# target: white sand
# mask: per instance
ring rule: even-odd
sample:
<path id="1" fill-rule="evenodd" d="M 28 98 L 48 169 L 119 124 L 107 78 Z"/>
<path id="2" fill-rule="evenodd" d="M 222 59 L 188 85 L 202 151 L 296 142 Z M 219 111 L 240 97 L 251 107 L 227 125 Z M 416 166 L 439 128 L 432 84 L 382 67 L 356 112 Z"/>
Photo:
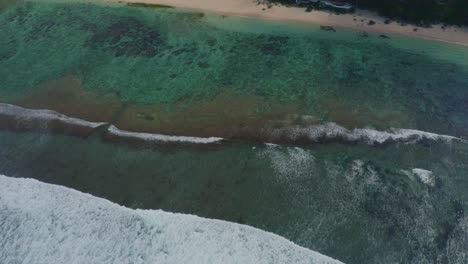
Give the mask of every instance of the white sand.
<path id="1" fill-rule="evenodd" d="M 253 0 L 122 0 L 106 0 L 104 1 L 143 3 L 167 5 L 172 6 L 177 8 L 210 12 L 230 16 L 252 17 L 263 19 L 315 24 L 327 26 L 339 27 L 365 31 L 396 34 L 448 42 L 465 46 L 468 46 L 468 27 L 449 27 L 442 29 L 441 25 L 435 25 L 431 28 L 423 28 L 410 25 L 406 26 L 401 26 L 395 22 L 388 24 L 384 23 L 385 19 L 369 11 L 358 10 L 355 14 L 338 15 L 320 11 L 315 11 L 308 13 L 303 8 L 279 6 L 275 6 L 268 8 L 264 5 L 259 5 Z M 367 24 L 370 19 L 377 23 L 371 26 Z M 418 31 L 413 31 L 416 27 Z"/>

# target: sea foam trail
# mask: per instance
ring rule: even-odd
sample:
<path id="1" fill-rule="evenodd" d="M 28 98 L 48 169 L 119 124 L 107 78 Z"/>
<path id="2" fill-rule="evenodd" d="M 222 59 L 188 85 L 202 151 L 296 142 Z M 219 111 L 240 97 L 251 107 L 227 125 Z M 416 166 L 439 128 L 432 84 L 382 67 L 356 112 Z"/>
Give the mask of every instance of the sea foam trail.
<path id="1" fill-rule="evenodd" d="M 8 104 L 0 103 L 0 129 L 5 129 L 25 131 L 34 130 L 68 134 L 82 137 L 86 137 L 98 128 L 106 125 L 103 135 L 105 139 L 113 141 L 122 141 L 133 142 L 137 141 L 167 143 L 211 144 L 226 140 L 220 137 L 204 137 L 179 136 L 123 131 L 108 123 L 91 122 L 66 116 L 57 112 L 49 110 L 34 110 Z M 259 132 L 261 141 L 277 143 L 325 143 L 330 142 L 353 143 L 362 142 L 371 145 L 380 145 L 394 143 L 412 144 L 428 140 L 450 142 L 454 140 L 467 142 L 464 139 L 411 129 L 399 129 L 393 128 L 388 131 L 380 131 L 368 128 L 357 128 L 350 130 L 331 122 L 323 124 L 304 127 L 300 126 L 285 127 Z M 251 139 L 244 135 L 237 135 L 235 139 L 247 140 Z"/>
<path id="2" fill-rule="evenodd" d="M 204 144 L 215 143 L 223 140 L 223 138 L 217 137 L 213 137 L 203 138 L 199 137 L 177 136 L 173 136 L 157 134 L 146 133 L 132 132 L 121 130 L 116 127 L 112 125 L 107 129 L 107 135 L 111 137 L 115 137 L 123 139 L 140 139 L 146 141 L 155 141 L 171 143 L 189 143 Z"/>
<path id="3" fill-rule="evenodd" d="M 128 141 L 131 140 L 155 142 L 174 143 L 209 144 L 219 142 L 224 138 L 214 137 L 205 138 L 199 137 L 175 136 L 156 134 L 132 132 L 121 130 L 114 126 L 108 123 L 98 122 L 92 122 L 66 116 L 57 112 L 50 110 L 41 110 L 29 109 L 9 104 L 0 103 L 0 128 L 18 131 L 47 131 L 72 135 L 76 136 L 85 137 L 92 133 L 95 129 L 104 125 L 109 126 L 104 132 L 107 139 Z"/>
<path id="4" fill-rule="evenodd" d="M 298 126 L 294 127 L 281 128 L 272 130 L 269 136 L 271 141 L 276 142 L 296 142 L 313 143 L 334 142 L 353 143 L 362 142 L 371 145 L 379 145 L 393 143 L 397 143 L 412 144 L 427 140 L 434 141 L 441 141 L 450 142 L 454 140 L 466 141 L 463 139 L 451 136 L 438 134 L 411 129 L 399 129 L 393 128 L 388 131 L 380 131 L 368 128 L 356 128 L 352 130 L 347 129 L 332 122 L 319 125 L 303 127 Z"/>
<path id="5" fill-rule="evenodd" d="M 103 264 L 108 263 L 306 263 L 342 263 L 338 261 L 311 250 L 298 246 L 282 237 L 244 225 L 217 220 L 206 219 L 191 215 L 167 213 L 160 210 L 134 210 L 123 207 L 104 199 L 99 198 L 64 187 L 44 183 L 31 179 L 10 178 L 0 175 L 0 258 L 3 263 L 32 263 L 36 264 L 71 263 Z"/>
<path id="6" fill-rule="evenodd" d="M 9 129 L 18 131 L 41 130 L 54 132 L 71 134 L 77 136 L 85 136 L 92 132 L 96 128 L 106 123 L 92 122 L 66 116 L 57 112 L 49 110 L 35 109 L 29 109 L 9 104 L 0 103 L 0 128 Z"/>

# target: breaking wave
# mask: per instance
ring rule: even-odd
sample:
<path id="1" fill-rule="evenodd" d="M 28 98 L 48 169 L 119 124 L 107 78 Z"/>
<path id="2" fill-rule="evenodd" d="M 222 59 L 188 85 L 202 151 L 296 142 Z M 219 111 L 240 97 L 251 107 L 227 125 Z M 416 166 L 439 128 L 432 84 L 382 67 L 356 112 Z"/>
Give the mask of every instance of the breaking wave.
<path id="1" fill-rule="evenodd" d="M 87 137 L 99 127 L 107 126 L 104 135 L 107 139 L 118 140 L 122 141 L 135 140 L 154 142 L 177 143 L 206 144 L 219 142 L 224 139 L 217 137 L 202 138 L 198 137 L 174 136 L 156 134 L 132 132 L 121 130 L 114 126 L 108 123 L 96 122 L 91 122 L 66 116 L 57 112 L 49 110 L 38 110 L 28 109 L 8 104 L 0 103 L 0 128 L 9 129 L 17 131 L 41 130 L 59 133 L 63 133 L 83 137 Z"/>
<path id="2" fill-rule="evenodd" d="M 311 250 L 298 246 L 282 237 L 244 225 L 218 220 L 212 220 L 190 215 L 168 213 L 160 210 L 134 210 L 120 206 L 109 201 L 76 191 L 65 187 L 42 183 L 36 180 L 13 178 L 0 175 L 0 256 L 2 263 L 100 263 L 255 263 L 342 263 L 338 261 Z"/>
<path id="3" fill-rule="evenodd" d="M 108 135 L 111 136 L 121 138 L 130 138 L 128 139 L 137 138 L 149 141 L 172 142 L 177 142 L 181 143 L 185 142 L 201 144 L 206 144 L 218 142 L 224 139 L 219 137 L 214 137 L 204 138 L 198 137 L 176 136 L 172 136 L 157 134 L 146 133 L 130 132 L 118 129 L 116 126 L 110 125 L 107 131 Z"/>
<path id="4" fill-rule="evenodd" d="M 77 136 L 83 136 L 87 135 L 100 126 L 106 123 L 91 122 L 75 118 L 69 117 L 54 111 L 41 109 L 39 110 L 25 108 L 9 104 L 0 103 L 0 128 L 23 131 L 32 130 L 45 130 L 54 132 L 71 134 Z"/>
<path id="5" fill-rule="evenodd" d="M 135 132 L 121 130 L 109 123 L 91 122 L 67 116 L 51 110 L 34 110 L 8 104 L 0 103 L 0 129 L 8 129 L 18 131 L 26 131 L 35 130 L 68 134 L 82 137 L 86 137 L 99 128 L 105 128 L 103 136 L 107 139 L 114 141 L 133 141 L 175 143 L 206 144 L 217 143 L 226 140 L 220 137 L 203 137 L 177 136 Z M 254 138 L 255 141 L 278 143 L 309 144 L 316 144 L 332 142 L 345 143 L 349 144 L 362 142 L 371 145 L 380 145 L 396 143 L 413 144 L 428 141 L 440 141 L 444 142 L 465 141 L 464 139 L 447 135 L 443 135 L 412 129 L 401 129 L 393 128 L 388 131 L 383 131 L 367 128 L 357 128 L 350 130 L 331 122 L 325 124 L 302 127 L 298 126 L 269 129 L 259 132 L 260 138 Z M 249 140 L 248 136 L 239 135 L 233 139 Z"/>
<path id="6" fill-rule="evenodd" d="M 427 140 L 434 141 L 441 141 L 450 142 L 454 140 L 459 140 L 464 141 L 463 139 L 451 136 L 438 134 L 411 129 L 399 129 L 393 128 L 388 131 L 380 131 L 368 128 L 356 128 L 352 130 L 347 129 L 332 122 L 326 124 L 304 127 L 298 127 L 300 126 L 275 129 L 270 133 L 271 141 L 276 142 L 285 142 L 283 141 L 294 143 L 298 142 L 311 143 L 338 142 L 347 143 L 353 143 L 362 142 L 371 145 L 380 145 L 392 143 L 397 143 L 412 144 Z"/>

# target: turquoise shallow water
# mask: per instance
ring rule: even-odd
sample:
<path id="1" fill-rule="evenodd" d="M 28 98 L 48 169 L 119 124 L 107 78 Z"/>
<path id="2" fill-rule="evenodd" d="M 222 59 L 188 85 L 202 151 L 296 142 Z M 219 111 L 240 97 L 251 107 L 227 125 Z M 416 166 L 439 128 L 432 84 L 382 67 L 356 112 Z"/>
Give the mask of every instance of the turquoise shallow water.
<path id="1" fill-rule="evenodd" d="M 48 82 L 72 76 L 80 80 L 80 89 L 99 98 L 114 98 L 129 107 L 158 105 L 176 111 L 179 106 L 208 102 L 220 94 L 260 97 L 266 104 L 293 105 L 297 112 L 350 127 L 370 126 L 380 129 L 392 127 L 411 128 L 464 137 L 468 137 L 468 49 L 447 44 L 394 36 L 384 40 L 374 33 L 365 38 L 357 32 L 339 29 L 335 32 L 325 32 L 317 26 L 292 24 L 185 12 L 169 9 L 149 9 L 71 1 L 11 1 L 0 13 L 0 102 L 16 103 L 42 90 L 48 95 Z M 348 263 L 465 263 L 468 244 L 468 179 L 468 145 L 462 141 L 444 142 L 426 142 L 416 145 L 394 144 L 376 147 L 358 144 L 351 145 L 333 144 L 309 146 L 269 146 L 250 143 L 229 143 L 205 147 L 191 146 L 125 146 L 101 142 L 97 136 L 86 139 L 28 133 L 13 133 L 2 131 L 0 135 L 0 173 L 18 177 L 34 177 L 43 181 L 67 186 L 135 208 L 154 208 L 240 222 L 279 234 L 299 244 Z M 429 183 L 425 183 L 413 169 L 422 169 L 432 172 Z M 214 109 L 236 111 L 218 104 Z M 148 122 L 158 122 L 157 118 L 146 116 Z"/>
<path id="2" fill-rule="evenodd" d="M 5 10 L 0 15 L 1 28 L 0 53 L 0 98 L 7 102 L 15 102 L 49 81 L 72 75 L 80 79 L 85 90 L 101 95 L 117 95 L 120 100 L 128 104 L 158 104 L 171 105 L 178 102 L 188 103 L 209 100 L 219 94 L 228 93 L 262 97 L 269 101 L 298 105 L 301 112 L 319 117 L 325 120 L 360 126 L 368 125 L 383 129 L 391 126 L 411 128 L 462 136 L 467 136 L 468 60 L 468 49 L 447 44 L 392 36 L 384 40 L 372 33 L 367 39 L 352 31 L 325 32 L 317 27 L 183 12 L 170 9 L 129 8 L 124 5 L 102 5 L 78 3 L 71 1 L 18 1 L 16 5 Z"/>

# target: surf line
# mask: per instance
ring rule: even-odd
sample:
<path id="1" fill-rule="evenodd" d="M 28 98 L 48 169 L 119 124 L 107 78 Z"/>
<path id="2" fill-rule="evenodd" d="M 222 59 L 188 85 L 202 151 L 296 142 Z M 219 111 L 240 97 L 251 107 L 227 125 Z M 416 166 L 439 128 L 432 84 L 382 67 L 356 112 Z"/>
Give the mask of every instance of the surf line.
<path id="1" fill-rule="evenodd" d="M 110 123 L 100 122 L 92 122 L 64 115 L 55 111 L 41 109 L 37 110 L 33 109 L 29 109 L 9 104 L 0 103 L 0 129 L 9 130 L 17 132 L 26 131 L 33 131 L 56 134 L 64 134 L 83 138 L 87 138 L 99 131 L 104 139 L 112 141 L 124 141 L 131 142 L 140 141 L 147 142 L 170 143 L 205 144 L 219 143 L 225 139 L 218 137 L 206 137 L 176 136 L 159 134 L 132 132 L 119 129 Z"/>
<path id="2" fill-rule="evenodd" d="M 370 128 L 355 128 L 351 130 L 332 122 L 305 127 L 295 126 L 274 129 L 270 133 L 270 142 L 274 143 L 281 142 L 298 143 L 302 142 L 306 143 L 345 143 L 349 144 L 360 143 L 365 143 L 372 146 L 379 146 L 391 144 L 413 144 L 427 142 L 437 142 L 437 141 L 449 143 L 453 141 L 468 142 L 467 140 L 449 135 L 444 135 L 412 129 L 392 128 L 387 131 L 381 131 Z"/>
<path id="3" fill-rule="evenodd" d="M 0 129 L 15 131 L 33 131 L 45 133 L 62 134 L 85 138 L 98 133 L 104 141 L 121 142 L 133 144 L 153 142 L 160 144 L 218 144 L 224 142 L 237 140 L 242 141 L 251 141 L 259 143 L 269 142 L 276 144 L 299 144 L 303 145 L 314 144 L 336 143 L 349 144 L 364 143 L 371 146 L 379 146 L 393 144 L 414 144 L 428 142 L 449 142 L 456 141 L 467 142 L 467 140 L 449 135 L 444 135 L 412 129 L 391 128 L 387 131 L 381 131 L 370 128 L 355 128 L 351 130 L 332 122 L 306 126 L 290 126 L 279 128 L 267 128 L 259 132 L 259 140 L 253 140 L 240 135 L 227 139 L 220 137 L 200 137 L 169 135 L 151 133 L 133 132 L 119 129 L 111 123 L 105 122 L 92 122 L 67 116 L 52 110 L 34 109 L 29 109 L 5 103 L 0 103 Z"/>

